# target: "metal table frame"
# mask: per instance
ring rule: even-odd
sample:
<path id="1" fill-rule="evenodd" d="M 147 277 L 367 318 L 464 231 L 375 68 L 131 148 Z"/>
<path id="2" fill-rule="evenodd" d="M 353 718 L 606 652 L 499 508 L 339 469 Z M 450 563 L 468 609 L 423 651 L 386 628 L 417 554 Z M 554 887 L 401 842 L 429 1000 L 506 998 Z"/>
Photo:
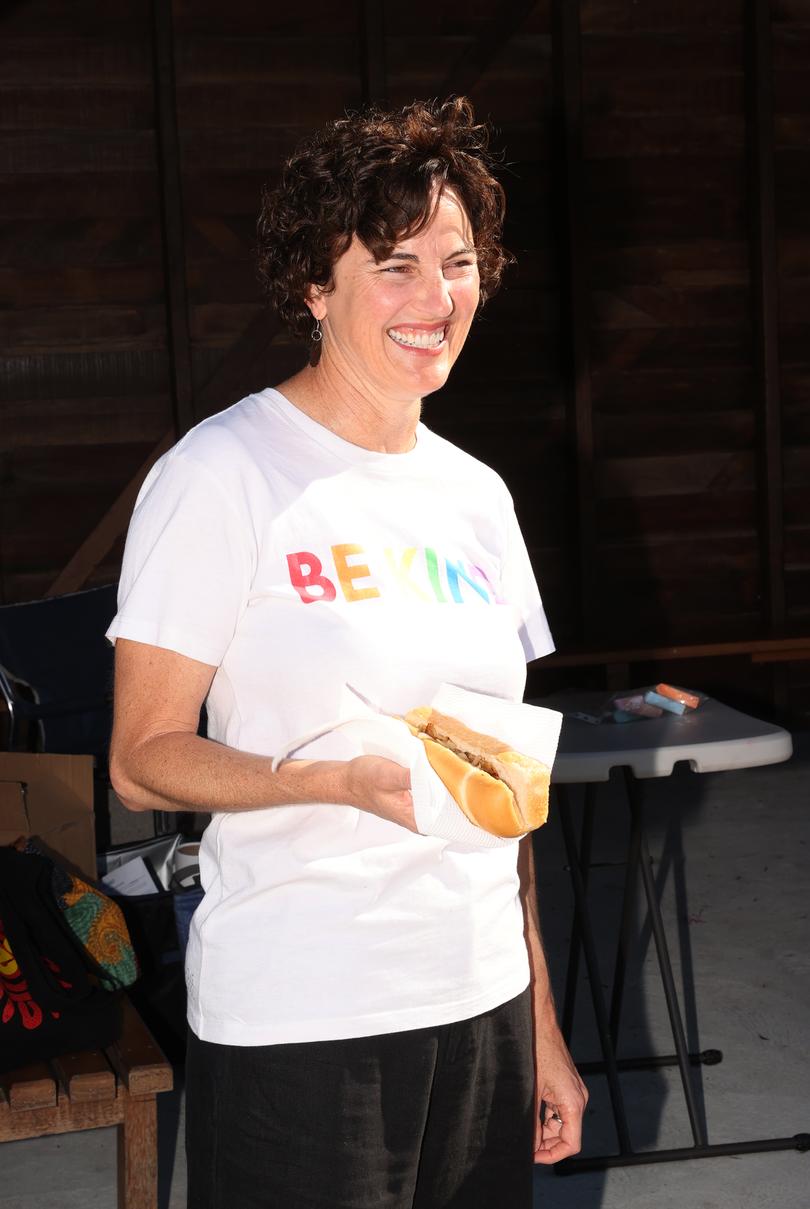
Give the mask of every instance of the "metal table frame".
<path id="1" fill-rule="evenodd" d="M 619 1153 L 568 1159 L 554 1168 L 560 1175 L 612 1167 L 790 1149 L 810 1150 L 810 1132 L 790 1136 L 710 1145 L 692 1081 L 692 1067 L 722 1061 L 721 1050 L 689 1053 L 645 831 L 641 779 L 669 775 L 676 762 L 687 761 L 698 772 L 758 766 L 788 759 L 792 753 L 791 737 L 784 729 L 761 722 L 708 698 L 693 715 L 619 725 L 605 723 L 595 726 L 569 716 L 573 710 L 593 709 L 600 694 L 565 694 L 535 702 L 566 713 L 552 778 L 568 860 L 575 905 L 575 917 L 568 962 L 561 1024 L 566 1042 L 570 1042 L 580 957 L 584 955 L 603 1061 L 579 1064 L 580 1074 L 605 1073 L 619 1148 Z M 612 768 L 622 768 L 630 821 L 620 926 L 613 971 L 609 1009 L 604 992 L 588 904 L 588 883 L 598 782 L 607 782 Z M 632 922 L 639 876 L 642 883 L 676 1053 L 627 1059 L 616 1058 Z M 620 1077 L 624 1070 L 651 1070 L 678 1065 L 693 1141 L 689 1147 L 637 1151 L 633 1149 Z M 567 784 L 586 784 L 581 832 L 577 840 Z"/>

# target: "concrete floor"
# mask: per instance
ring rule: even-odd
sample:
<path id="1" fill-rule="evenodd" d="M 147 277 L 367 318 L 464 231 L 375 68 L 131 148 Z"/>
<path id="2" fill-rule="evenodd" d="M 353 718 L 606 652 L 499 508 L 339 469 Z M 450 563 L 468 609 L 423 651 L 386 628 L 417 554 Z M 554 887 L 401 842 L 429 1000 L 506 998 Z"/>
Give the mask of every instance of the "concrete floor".
<path id="1" fill-rule="evenodd" d="M 810 1132 L 810 959 L 808 844 L 810 837 L 810 736 L 801 736 L 792 762 L 769 768 L 703 776 L 680 771 L 667 780 L 647 783 L 649 835 L 676 979 L 692 1049 L 720 1048 L 724 1061 L 696 1069 L 695 1084 L 712 1143 Z M 555 1209 L 804 1209 L 810 1206 L 810 1154 L 788 1151 L 674 1163 L 662 1163 L 559 1177 L 548 1169 L 537 1170 L 535 1205 Z M 113 1209 L 116 1204 L 114 1129 L 3 1145 L 0 1202 L 4 1209 Z M 631 1135 L 637 1149 L 688 1145 L 691 1139 L 679 1081 L 670 1069 L 624 1076 Z M 601 796 L 591 881 L 598 947 L 606 955 L 603 983 L 608 982 L 622 882 L 621 858 L 626 814 L 617 783 Z M 623 1016 L 621 1053 L 673 1052 L 664 1004 L 648 934 L 640 921 Z M 556 987 L 562 988 L 571 916 L 571 896 L 559 831 L 554 820 L 541 835 L 540 866 L 543 925 Z M 160 1209 L 184 1208 L 186 1184 L 182 1137 L 182 1090 L 160 1097 Z M 584 1151 L 597 1154 L 616 1149 L 603 1076 L 591 1076 Z M 597 1056 L 586 982 L 581 978 L 573 1051 L 582 1060 Z M 114 841 L 123 839 L 152 821 L 114 812 Z"/>

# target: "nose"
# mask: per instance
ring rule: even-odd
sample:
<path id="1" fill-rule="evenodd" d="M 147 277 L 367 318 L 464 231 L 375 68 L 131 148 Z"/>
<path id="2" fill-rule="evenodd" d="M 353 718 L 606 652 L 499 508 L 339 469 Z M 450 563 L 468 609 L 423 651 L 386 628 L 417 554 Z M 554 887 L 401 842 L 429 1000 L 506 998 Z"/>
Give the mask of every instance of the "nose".
<path id="1" fill-rule="evenodd" d="M 443 271 L 440 267 L 435 270 L 425 271 L 420 277 L 419 301 L 427 319 L 444 319 L 449 318 L 455 308 L 450 283 L 445 276 Z"/>

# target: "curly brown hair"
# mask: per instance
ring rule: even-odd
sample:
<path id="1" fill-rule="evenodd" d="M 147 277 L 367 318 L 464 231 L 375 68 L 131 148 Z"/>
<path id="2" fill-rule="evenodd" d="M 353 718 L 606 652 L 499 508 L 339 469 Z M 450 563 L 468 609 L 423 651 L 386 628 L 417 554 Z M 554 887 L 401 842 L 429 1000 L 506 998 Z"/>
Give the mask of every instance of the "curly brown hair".
<path id="1" fill-rule="evenodd" d="M 285 164 L 278 187 L 263 190 L 258 227 L 258 270 L 264 289 L 295 337 L 309 338 L 313 318 L 305 302 L 310 285 L 331 289 L 333 267 L 356 234 L 378 262 L 388 258 L 397 242 L 416 234 L 430 222 L 439 191 L 448 186 L 457 194 L 471 221 L 479 269 L 482 303 L 497 290 L 504 268 L 513 259 L 500 243 L 505 207 L 504 189 L 492 174 L 493 161 L 488 149 L 489 127 L 476 122 L 471 103 L 462 96 L 439 102 L 415 102 L 393 113 L 371 108 L 332 122 L 304 140 Z"/>

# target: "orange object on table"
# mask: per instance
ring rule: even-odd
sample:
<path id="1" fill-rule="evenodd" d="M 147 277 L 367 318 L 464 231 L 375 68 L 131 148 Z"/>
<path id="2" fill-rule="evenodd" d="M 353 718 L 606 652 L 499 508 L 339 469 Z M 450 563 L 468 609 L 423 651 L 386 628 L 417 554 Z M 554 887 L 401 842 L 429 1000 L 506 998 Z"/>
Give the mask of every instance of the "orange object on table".
<path id="1" fill-rule="evenodd" d="M 678 702 L 693 710 L 699 706 L 701 699 L 698 695 L 676 687 L 663 683 L 655 685 L 655 691 L 660 695 Z"/>

